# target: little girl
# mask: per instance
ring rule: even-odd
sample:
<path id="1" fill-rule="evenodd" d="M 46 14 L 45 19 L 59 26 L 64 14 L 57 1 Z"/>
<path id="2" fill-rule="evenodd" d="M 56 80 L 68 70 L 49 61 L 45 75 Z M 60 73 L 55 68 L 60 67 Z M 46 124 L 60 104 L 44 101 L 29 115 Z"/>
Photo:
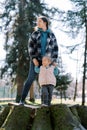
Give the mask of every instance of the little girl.
<path id="1" fill-rule="evenodd" d="M 39 83 L 41 87 L 41 104 L 44 106 L 50 106 L 51 105 L 52 95 L 53 89 L 56 84 L 56 77 L 55 77 L 58 73 L 58 68 L 51 64 L 51 60 L 48 56 L 44 56 L 42 59 L 42 66 L 38 67 L 39 66 L 35 66 L 35 72 L 38 73 L 39 73 Z"/>

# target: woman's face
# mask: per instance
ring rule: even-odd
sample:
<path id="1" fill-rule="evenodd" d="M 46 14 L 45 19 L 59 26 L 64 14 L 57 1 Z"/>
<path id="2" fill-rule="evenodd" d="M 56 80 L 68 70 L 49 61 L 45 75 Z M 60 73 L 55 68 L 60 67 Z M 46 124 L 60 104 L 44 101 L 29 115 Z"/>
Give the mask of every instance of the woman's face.
<path id="1" fill-rule="evenodd" d="M 43 28 L 41 29 L 46 28 L 46 21 L 45 23 L 42 19 L 38 18 L 37 20 L 37 24 L 38 28 Z"/>

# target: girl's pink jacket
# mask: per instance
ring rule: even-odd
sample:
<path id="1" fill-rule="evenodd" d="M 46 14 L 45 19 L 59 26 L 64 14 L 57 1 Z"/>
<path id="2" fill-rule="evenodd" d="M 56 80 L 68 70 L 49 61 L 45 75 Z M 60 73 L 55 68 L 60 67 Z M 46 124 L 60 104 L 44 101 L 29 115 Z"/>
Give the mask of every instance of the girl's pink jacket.
<path id="1" fill-rule="evenodd" d="M 54 69 L 55 67 L 51 65 L 52 66 L 50 66 L 47 68 L 43 66 L 40 67 L 39 80 L 39 82 L 40 86 L 44 85 L 51 84 L 55 86 L 56 84 L 56 78 L 54 74 Z"/>

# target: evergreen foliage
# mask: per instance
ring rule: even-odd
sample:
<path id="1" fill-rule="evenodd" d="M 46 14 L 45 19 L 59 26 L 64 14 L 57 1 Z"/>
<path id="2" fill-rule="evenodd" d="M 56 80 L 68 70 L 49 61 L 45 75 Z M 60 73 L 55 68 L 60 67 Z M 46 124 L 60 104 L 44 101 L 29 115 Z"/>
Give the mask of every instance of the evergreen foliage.
<path id="1" fill-rule="evenodd" d="M 72 2 L 72 7 L 74 7 L 70 10 L 66 11 L 62 11 L 61 10 L 59 14 L 59 11 L 56 13 L 61 15 L 58 16 L 62 16 L 60 18 L 60 20 L 65 28 L 63 29 L 65 30 L 61 29 L 65 32 L 70 36 L 72 36 L 72 38 L 76 38 L 81 32 L 81 35 L 80 40 L 76 41 L 78 42 L 73 45 L 63 46 L 62 44 L 62 47 L 64 47 L 68 49 L 69 51 L 70 49 L 70 53 L 69 54 L 77 50 L 80 50 L 80 48 L 85 48 L 84 50 L 84 54 L 81 55 L 84 56 L 84 61 L 82 61 L 83 63 L 83 83 L 81 84 L 83 84 L 82 88 L 83 86 L 82 93 L 82 105 L 84 105 L 85 101 L 85 81 L 87 77 L 87 1 L 85 0 L 70 0 L 71 4 Z M 80 60 L 81 62 L 81 59 Z"/>

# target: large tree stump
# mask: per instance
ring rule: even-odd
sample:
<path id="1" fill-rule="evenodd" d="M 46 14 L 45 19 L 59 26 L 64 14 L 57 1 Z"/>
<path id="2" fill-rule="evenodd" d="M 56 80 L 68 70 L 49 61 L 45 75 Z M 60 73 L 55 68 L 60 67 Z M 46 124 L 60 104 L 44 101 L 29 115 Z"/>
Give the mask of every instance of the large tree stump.
<path id="1" fill-rule="evenodd" d="M 36 115 L 33 123 L 32 128 L 31 130 L 52 130 L 52 128 L 50 116 L 50 112 L 48 107 L 43 107 L 38 109 L 37 110 Z"/>
<path id="2" fill-rule="evenodd" d="M 81 123 L 87 130 L 87 106 L 78 106 L 76 107 L 78 114 L 78 115 L 81 121 Z"/>
<path id="3" fill-rule="evenodd" d="M 13 109 L 13 110 L 9 116 L 7 121 L 4 127 L 5 127 L 5 130 L 27 130 L 30 126 L 31 128 L 31 122 L 30 121 L 31 115 L 33 110 L 23 106 L 15 106 Z"/>
<path id="4" fill-rule="evenodd" d="M 5 108 L 1 114 L 0 115 L 0 126 L 1 128 L 6 119 L 10 111 L 10 107 L 9 106 L 5 107 Z"/>
<path id="5" fill-rule="evenodd" d="M 24 106 L 19 106 L 21 105 L 15 106 L 10 107 L 10 110 L 11 109 L 6 118 L 5 121 L 0 129 L 1 130 L 86 130 L 82 125 L 79 119 L 76 115 L 77 114 L 79 117 L 80 111 L 78 115 L 76 111 L 77 109 L 77 107 L 74 113 L 73 110 L 70 109 L 73 107 L 70 107 L 64 104 L 56 104 L 58 105 L 53 105 L 49 107 L 45 107 L 37 106 L 39 107 L 33 106 L 31 105 L 30 107 L 26 105 Z M 83 119 L 81 118 L 80 118 L 81 120 Z M 86 119 L 85 117 L 84 119 Z M 86 121 L 87 123 L 87 120 Z"/>
<path id="6" fill-rule="evenodd" d="M 58 104 L 60 105 L 55 105 L 51 107 L 51 117 L 53 125 L 51 126 L 53 126 L 53 130 L 86 130 L 80 123 L 76 117 L 76 116 L 73 115 L 73 114 L 67 105 L 63 104 Z"/>

